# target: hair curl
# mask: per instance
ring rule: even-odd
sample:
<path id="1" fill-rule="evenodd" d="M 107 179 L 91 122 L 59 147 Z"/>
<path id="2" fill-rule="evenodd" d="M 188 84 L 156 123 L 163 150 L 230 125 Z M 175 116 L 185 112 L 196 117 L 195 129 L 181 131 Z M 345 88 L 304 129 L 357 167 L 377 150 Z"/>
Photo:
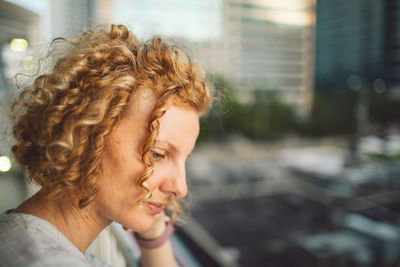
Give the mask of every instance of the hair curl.
<path id="1" fill-rule="evenodd" d="M 150 194 L 145 182 L 153 173 L 154 163 L 150 153 L 159 131 L 159 120 L 173 103 L 192 106 L 199 114 L 203 114 L 211 103 L 210 93 L 204 81 L 204 76 L 199 66 L 195 64 L 185 52 L 175 46 L 166 44 L 159 36 L 147 42 L 140 41 L 123 25 L 111 25 L 111 31 L 104 27 L 94 30 L 86 31 L 76 39 L 57 38 L 52 43 L 53 50 L 57 51 L 56 44 L 67 44 L 71 47 L 66 54 L 57 60 L 49 74 L 43 74 L 36 78 L 33 84 L 22 92 L 12 106 L 15 122 L 13 132 L 17 142 L 12 149 L 19 163 L 28 170 L 29 180 L 33 180 L 42 186 L 42 191 L 46 197 L 56 199 L 72 192 L 79 192 L 80 198 L 78 206 L 82 208 L 86 206 L 97 196 L 97 180 L 105 144 L 105 138 L 115 127 L 128 108 L 131 96 L 143 86 L 152 89 L 156 101 L 148 125 L 148 134 L 142 145 L 142 160 L 146 168 L 137 182 Z M 174 213 L 175 218 L 180 212 L 179 205 L 172 198 L 168 206 Z"/>

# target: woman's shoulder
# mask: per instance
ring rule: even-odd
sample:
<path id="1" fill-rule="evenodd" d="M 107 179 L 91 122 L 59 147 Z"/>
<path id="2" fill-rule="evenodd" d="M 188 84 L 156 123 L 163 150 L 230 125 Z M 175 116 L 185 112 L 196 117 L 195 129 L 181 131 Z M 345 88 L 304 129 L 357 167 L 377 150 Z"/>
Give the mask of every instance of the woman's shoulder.
<path id="1" fill-rule="evenodd" d="M 0 266 L 76 266 L 83 267 L 92 266 L 87 260 L 85 256 L 74 246 L 52 225 L 48 222 L 33 215 L 18 213 L 13 213 L 9 214 L 3 213 L 0 217 Z"/>

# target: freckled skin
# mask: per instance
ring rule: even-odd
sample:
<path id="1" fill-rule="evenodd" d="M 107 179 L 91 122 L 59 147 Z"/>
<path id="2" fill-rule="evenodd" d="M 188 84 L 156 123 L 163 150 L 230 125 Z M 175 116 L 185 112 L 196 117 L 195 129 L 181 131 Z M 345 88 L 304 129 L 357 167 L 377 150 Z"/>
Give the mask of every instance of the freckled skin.
<path id="1" fill-rule="evenodd" d="M 157 219 L 157 215 L 153 214 L 145 205 L 138 204 L 138 200 L 142 199 L 145 194 L 144 190 L 138 186 L 138 180 L 144 169 L 141 159 L 140 147 L 145 137 L 146 125 L 146 119 L 151 112 L 151 105 L 144 105 L 131 109 L 124 117 L 110 135 L 106 136 L 106 144 L 101 167 L 102 171 L 99 180 L 99 192 L 93 203 L 95 217 L 105 224 L 115 221 L 137 232 L 144 232 L 152 228 Z M 165 203 L 170 196 L 185 197 L 187 190 L 185 168 L 185 162 L 194 147 L 199 131 L 199 116 L 193 108 L 186 106 L 178 106 L 174 105 L 168 109 L 160 121 L 160 129 L 152 155 L 155 161 L 154 173 L 147 181 L 152 191 L 152 197 L 147 201 L 159 203 Z"/>

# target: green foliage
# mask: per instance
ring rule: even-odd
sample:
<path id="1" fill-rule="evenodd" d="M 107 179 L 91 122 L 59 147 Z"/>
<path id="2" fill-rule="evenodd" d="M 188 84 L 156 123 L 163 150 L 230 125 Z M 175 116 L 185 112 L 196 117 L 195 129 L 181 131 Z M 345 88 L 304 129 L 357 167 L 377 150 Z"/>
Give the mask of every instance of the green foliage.
<path id="1" fill-rule="evenodd" d="M 356 122 L 354 108 L 356 107 L 357 99 L 357 92 L 346 90 L 337 90 L 333 91 L 318 91 L 315 93 L 312 111 L 309 118 L 304 124 L 299 126 L 298 130 L 300 133 L 315 136 L 333 135 L 350 134 L 354 134 L 356 130 Z"/>
<path id="2" fill-rule="evenodd" d="M 400 160 L 400 152 L 399 152 L 396 154 L 392 155 L 376 152 L 368 152 L 370 153 L 366 153 L 366 156 L 371 159 L 374 160 L 382 162 L 399 162 Z"/>
<path id="3" fill-rule="evenodd" d="M 284 134 L 293 129 L 294 121 L 294 110 L 289 106 L 279 101 L 279 99 L 275 97 L 269 98 L 258 98 L 255 103 L 243 105 L 235 105 L 234 108 L 231 119 L 226 121 L 227 130 L 238 132 L 248 137 L 255 139 L 275 139 L 283 136 Z"/>
<path id="4" fill-rule="evenodd" d="M 250 103 L 243 103 L 239 102 L 236 95 L 237 89 L 233 83 L 220 75 L 208 75 L 209 79 L 208 83 L 214 90 L 215 99 L 214 104 L 208 115 L 201 120 L 201 127 L 200 140 L 209 139 L 221 140 L 233 133 L 237 133 L 252 139 L 271 140 L 279 138 L 290 132 L 295 132 L 301 135 L 317 136 L 338 135 L 355 135 L 357 128 L 356 111 L 359 92 L 351 91 L 347 89 L 325 90 L 316 89 L 313 106 L 311 113 L 306 120 L 300 121 L 293 107 L 279 100 L 279 91 L 263 88 L 253 90 L 255 101 Z M 368 96 L 369 102 L 369 120 L 383 128 L 391 122 L 400 123 L 400 100 L 394 100 L 386 95 L 379 95 L 371 91 Z"/>
<path id="5" fill-rule="evenodd" d="M 225 130 L 224 125 L 229 118 L 231 114 L 231 108 L 237 105 L 236 98 L 234 93 L 235 89 L 233 84 L 221 75 L 216 75 L 208 74 L 208 84 L 211 88 L 214 94 L 214 98 L 213 105 L 211 109 L 206 116 L 201 119 L 201 128 L 199 139 L 200 141 L 206 139 L 219 139 L 225 137 L 227 132 Z"/>
<path id="6" fill-rule="evenodd" d="M 238 102 L 235 94 L 236 90 L 233 84 L 220 75 L 209 75 L 209 83 L 214 88 L 216 96 L 216 100 L 208 115 L 201 120 L 201 127 L 200 140 L 209 139 L 224 139 L 228 134 L 235 133 L 239 133 L 247 137 L 254 139 L 275 139 L 281 137 L 286 133 L 294 129 L 296 120 L 293 108 L 286 104 L 281 102 L 275 94 L 268 93 L 266 89 L 260 89 L 254 91 L 256 101 L 254 103 L 244 104 Z"/>
<path id="7" fill-rule="evenodd" d="M 338 89 L 333 91 L 321 90 L 317 90 L 315 93 L 312 113 L 307 121 L 297 129 L 299 133 L 314 136 L 334 135 L 355 134 L 357 124 L 355 110 L 357 106 L 358 97 L 358 92 L 343 89 L 343 90 Z M 372 91 L 368 93 L 368 118 L 370 122 L 380 125 L 380 127 L 384 127 L 390 123 L 400 123 L 400 101 L 389 97 L 388 95 L 380 95 Z"/>
<path id="8" fill-rule="evenodd" d="M 370 100 L 370 117 L 371 121 L 379 124 L 384 125 L 394 122 L 400 123 L 400 101 L 392 98 L 386 93 L 382 94 L 372 93 Z"/>

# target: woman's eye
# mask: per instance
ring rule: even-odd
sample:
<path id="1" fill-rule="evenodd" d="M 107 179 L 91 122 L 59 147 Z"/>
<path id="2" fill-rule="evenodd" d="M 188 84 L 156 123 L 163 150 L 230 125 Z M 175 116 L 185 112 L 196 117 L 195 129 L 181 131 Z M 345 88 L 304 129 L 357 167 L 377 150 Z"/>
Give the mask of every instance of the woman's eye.
<path id="1" fill-rule="evenodd" d="M 153 152 L 152 153 L 153 160 L 154 158 L 155 160 L 165 158 L 165 155 L 159 154 L 161 153 Z"/>

